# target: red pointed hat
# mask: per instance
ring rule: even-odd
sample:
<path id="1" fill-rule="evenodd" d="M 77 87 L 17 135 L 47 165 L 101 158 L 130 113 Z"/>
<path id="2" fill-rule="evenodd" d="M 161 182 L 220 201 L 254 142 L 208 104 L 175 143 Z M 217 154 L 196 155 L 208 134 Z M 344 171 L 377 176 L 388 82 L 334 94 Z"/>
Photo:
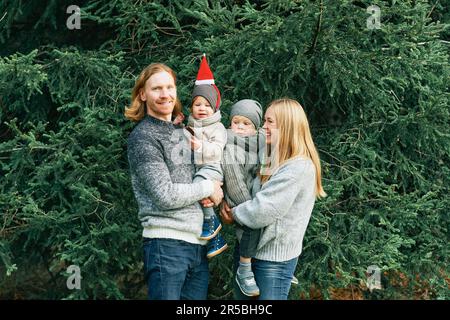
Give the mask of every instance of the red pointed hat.
<path id="1" fill-rule="evenodd" d="M 195 83 L 196 86 L 201 85 L 210 85 L 216 90 L 217 94 L 217 100 L 215 108 L 216 110 L 220 107 L 221 103 L 220 92 L 215 83 L 214 77 L 206 59 L 206 55 L 204 52 L 202 59 L 197 75 L 197 77 Z"/>
<path id="2" fill-rule="evenodd" d="M 206 59 L 206 55 L 204 52 L 202 59 L 197 75 L 196 82 L 195 80 L 195 85 L 211 84 L 215 84 L 214 77 Z"/>

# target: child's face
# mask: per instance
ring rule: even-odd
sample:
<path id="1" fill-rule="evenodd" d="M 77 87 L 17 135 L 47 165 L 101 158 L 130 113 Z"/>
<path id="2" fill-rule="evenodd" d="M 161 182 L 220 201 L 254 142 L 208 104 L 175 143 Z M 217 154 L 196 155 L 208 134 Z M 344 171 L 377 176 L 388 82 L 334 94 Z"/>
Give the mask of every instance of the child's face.
<path id="1" fill-rule="evenodd" d="M 194 100 L 193 104 L 192 105 L 192 116 L 196 119 L 201 119 L 209 117 L 214 114 L 213 108 L 211 106 L 209 102 L 205 98 L 201 96 L 197 96 Z"/>
<path id="2" fill-rule="evenodd" d="M 252 121 L 247 118 L 243 116 L 242 116 L 237 115 L 232 118 L 231 125 L 231 130 L 235 133 L 242 136 L 248 136 L 256 134 L 256 129 Z"/>

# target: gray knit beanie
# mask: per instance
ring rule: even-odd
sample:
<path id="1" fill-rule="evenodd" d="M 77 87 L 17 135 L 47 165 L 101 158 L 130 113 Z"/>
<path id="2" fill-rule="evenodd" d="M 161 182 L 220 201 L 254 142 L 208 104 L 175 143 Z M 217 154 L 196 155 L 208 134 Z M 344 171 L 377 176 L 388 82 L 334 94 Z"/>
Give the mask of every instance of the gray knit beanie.
<path id="1" fill-rule="evenodd" d="M 234 104 L 231 108 L 230 119 L 237 115 L 246 117 L 252 121 L 255 126 L 255 128 L 259 128 L 261 124 L 262 118 L 262 108 L 260 103 L 254 100 L 248 99 L 243 99 Z"/>
<path id="2" fill-rule="evenodd" d="M 204 97 L 210 104 L 213 110 L 216 111 L 219 109 L 221 102 L 219 102 L 219 104 L 216 109 L 216 106 L 218 98 L 218 94 L 215 88 L 211 85 L 196 85 L 192 93 L 191 107 L 193 103 L 195 98 L 195 97 L 200 96 Z"/>

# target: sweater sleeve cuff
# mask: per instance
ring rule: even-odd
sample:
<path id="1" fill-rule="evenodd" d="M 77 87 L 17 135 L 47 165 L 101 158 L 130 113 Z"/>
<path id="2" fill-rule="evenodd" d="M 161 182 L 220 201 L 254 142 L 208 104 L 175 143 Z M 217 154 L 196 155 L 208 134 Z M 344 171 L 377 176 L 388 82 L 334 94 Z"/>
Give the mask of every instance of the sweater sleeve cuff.
<path id="1" fill-rule="evenodd" d="M 231 209 L 231 211 L 233 218 L 235 221 L 237 223 L 241 225 L 244 225 L 237 216 L 236 213 L 236 207 L 235 207 Z"/>

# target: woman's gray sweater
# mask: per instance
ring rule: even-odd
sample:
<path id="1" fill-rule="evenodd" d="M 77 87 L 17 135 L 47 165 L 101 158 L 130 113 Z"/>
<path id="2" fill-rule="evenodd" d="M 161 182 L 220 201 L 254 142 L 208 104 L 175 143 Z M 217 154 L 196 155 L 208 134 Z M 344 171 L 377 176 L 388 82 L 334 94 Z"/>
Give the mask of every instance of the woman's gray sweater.
<path id="1" fill-rule="evenodd" d="M 315 167 L 310 159 L 295 157 L 282 164 L 266 183 L 261 186 L 259 178 L 256 178 L 252 191 L 253 199 L 245 202 L 232 209 L 233 216 L 236 222 L 254 229 L 263 229 L 255 258 L 262 260 L 282 262 L 292 259 L 300 255 L 305 232 L 310 219 L 315 200 L 316 188 L 316 178 Z"/>

